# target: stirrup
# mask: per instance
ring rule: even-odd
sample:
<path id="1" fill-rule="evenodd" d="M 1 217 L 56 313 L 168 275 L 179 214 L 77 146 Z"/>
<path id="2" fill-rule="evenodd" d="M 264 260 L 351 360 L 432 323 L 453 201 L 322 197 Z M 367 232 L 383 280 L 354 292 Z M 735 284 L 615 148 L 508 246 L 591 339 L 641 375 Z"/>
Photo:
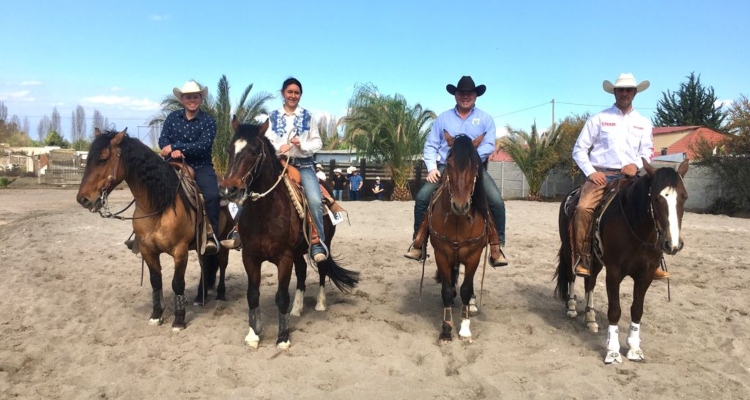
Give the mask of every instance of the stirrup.
<path id="1" fill-rule="evenodd" d="M 410 259 L 418 261 L 422 261 L 426 259 L 426 252 L 423 252 L 421 248 L 416 247 L 412 244 L 409 248 L 406 254 L 404 254 L 404 257 Z"/>
<path id="2" fill-rule="evenodd" d="M 579 257 L 574 268 L 574 272 L 576 276 L 582 277 L 587 278 L 585 277 L 590 277 L 590 269 L 586 267 L 583 257 Z"/>
<path id="3" fill-rule="evenodd" d="M 235 249 L 239 250 L 242 246 L 238 231 L 237 231 L 236 226 L 229 234 L 227 239 L 221 241 L 220 243 L 222 247 L 229 249 Z"/>
<path id="4" fill-rule="evenodd" d="M 508 266 L 508 262 L 501 245 L 500 250 L 500 255 L 497 259 L 493 258 L 491 254 L 490 255 L 489 259 L 490 265 L 494 268 Z"/>
<path id="5" fill-rule="evenodd" d="M 203 255 L 214 255 L 218 254 L 219 250 L 217 245 L 217 241 L 216 236 L 212 235 L 207 238 L 207 240 L 205 246 L 205 250 Z"/>

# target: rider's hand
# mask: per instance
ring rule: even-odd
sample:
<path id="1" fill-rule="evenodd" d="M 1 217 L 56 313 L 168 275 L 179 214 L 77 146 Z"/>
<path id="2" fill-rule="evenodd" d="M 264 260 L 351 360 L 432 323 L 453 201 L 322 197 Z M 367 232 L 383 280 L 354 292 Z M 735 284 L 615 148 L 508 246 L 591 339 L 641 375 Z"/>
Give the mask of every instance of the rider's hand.
<path id="1" fill-rule="evenodd" d="M 629 177 L 633 177 L 637 174 L 638 170 L 638 167 L 634 164 L 628 164 L 621 169 L 621 173 L 626 176 Z"/>
<path id="2" fill-rule="evenodd" d="M 606 176 L 604 173 L 596 171 L 588 176 L 588 179 L 597 185 L 602 186 L 606 184 L 607 183 Z"/>
<path id="3" fill-rule="evenodd" d="M 183 158 L 183 154 L 181 150 L 173 150 L 170 155 L 172 159 L 179 159 Z"/>
<path id="4" fill-rule="evenodd" d="M 426 180 L 431 183 L 437 183 L 439 180 L 441 175 L 438 169 L 434 169 L 430 171 L 429 172 L 426 179 Z"/>
<path id="5" fill-rule="evenodd" d="M 163 157 L 169 157 L 172 152 L 172 150 L 171 145 L 167 145 L 161 149 L 160 154 Z"/>
<path id="6" fill-rule="evenodd" d="M 298 147 L 300 146 L 300 142 L 299 138 L 295 136 L 290 140 L 291 144 Z"/>
<path id="7" fill-rule="evenodd" d="M 284 144 L 280 146 L 279 152 L 283 154 L 288 152 L 290 150 L 291 146 L 288 144 Z"/>

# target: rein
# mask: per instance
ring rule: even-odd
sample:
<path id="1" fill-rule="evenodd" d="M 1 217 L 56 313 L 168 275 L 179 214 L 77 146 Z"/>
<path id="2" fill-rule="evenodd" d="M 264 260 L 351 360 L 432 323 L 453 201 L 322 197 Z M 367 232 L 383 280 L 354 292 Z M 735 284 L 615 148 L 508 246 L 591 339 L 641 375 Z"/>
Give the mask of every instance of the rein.
<path id="1" fill-rule="evenodd" d="M 622 196 L 618 195 L 618 200 L 623 218 L 628 229 L 632 235 L 634 237 L 640 242 L 642 247 L 656 251 L 659 240 L 662 235 L 662 233 L 659 227 L 659 223 L 654 214 L 652 199 L 652 189 L 649 185 L 648 197 L 649 199 L 648 212 L 651 218 L 656 234 L 656 238 L 654 243 L 649 243 L 643 240 L 636 234 L 631 226 L 625 213 L 624 207 L 622 201 Z"/>
<path id="2" fill-rule="evenodd" d="M 243 193 L 241 198 L 237 202 L 238 205 L 242 206 L 249 196 L 252 201 L 256 201 L 264 197 L 274 190 L 284 177 L 289 163 L 284 163 L 284 168 L 274 184 L 266 191 L 262 193 L 258 193 L 249 191 L 249 187 L 252 183 L 255 177 L 259 172 L 263 162 L 267 156 L 266 155 L 266 150 L 265 145 L 260 138 L 255 138 L 259 140 L 262 148 L 261 154 L 256 160 L 254 164 L 242 178 L 243 188 Z"/>

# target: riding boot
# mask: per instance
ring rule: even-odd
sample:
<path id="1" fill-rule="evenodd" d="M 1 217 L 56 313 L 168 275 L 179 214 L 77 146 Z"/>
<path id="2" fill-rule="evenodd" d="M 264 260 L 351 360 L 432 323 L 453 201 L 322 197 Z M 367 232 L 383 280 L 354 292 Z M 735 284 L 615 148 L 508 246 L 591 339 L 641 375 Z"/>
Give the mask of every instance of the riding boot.
<path id="1" fill-rule="evenodd" d="M 588 236 L 577 253 L 578 255 L 574 268 L 574 273 L 578 276 L 582 277 L 586 277 L 590 276 L 591 252 L 591 240 Z"/>
<path id="2" fill-rule="evenodd" d="M 495 267 L 507 266 L 508 262 L 506 258 L 502 249 L 497 230 L 493 219 L 490 214 L 487 219 L 488 225 L 487 229 L 489 238 L 490 250 L 490 266 Z"/>
<path id="3" fill-rule="evenodd" d="M 241 248 L 241 242 L 239 236 L 238 229 L 238 225 L 235 226 L 226 239 L 220 242 L 221 246 L 228 249 L 237 249 Z"/>
<path id="4" fill-rule="evenodd" d="M 654 279 L 656 280 L 669 278 L 671 274 L 668 272 L 660 268 L 658 268 L 655 270 Z"/>
<path id="5" fill-rule="evenodd" d="M 312 218 L 311 213 L 308 213 L 307 218 L 308 224 L 310 227 L 310 243 L 311 251 L 313 259 L 316 263 L 324 262 L 328 258 L 325 249 L 321 243 L 317 227 Z"/>
<path id="6" fill-rule="evenodd" d="M 426 243 L 428 235 L 429 218 L 425 217 L 420 225 L 419 229 L 416 233 L 412 244 L 408 252 L 403 257 L 420 261 L 423 259 L 423 248 L 426 247 Z"/>
<path id="7" fill-rule="evenodd" d="M 199 200 L 203 206 L 202 208 L 203 214 L 203 219 L 205 227 L 206 235 L 205 248 L 204 255 L 214 255 L 218 253 L 218 241 L 214 233 L 213 228 L 208 217 L 206 213 L 205 205 L 205 201 L 202 194 L 199 195 Z"/>

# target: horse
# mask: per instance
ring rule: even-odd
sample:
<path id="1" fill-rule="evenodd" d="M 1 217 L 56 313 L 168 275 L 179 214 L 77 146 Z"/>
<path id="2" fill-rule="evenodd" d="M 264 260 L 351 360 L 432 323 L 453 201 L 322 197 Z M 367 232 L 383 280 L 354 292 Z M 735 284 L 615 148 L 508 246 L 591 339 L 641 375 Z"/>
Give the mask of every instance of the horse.
<path id="1" fill-rule="evenodd" d="M 188 260 L 188 250 L 196 250 L 196 211 L 191 206 L 186 194 L 181 186 L 179 177 L 172 166 L 139 140 L 128 136 L 126 128 L 123 132 L 95 130 L 95 138 L 91 145 L 80 187 L 77 196 L 78 203 L 91 212 L 99 212 L 102 217 L 116 217 L 120 219 L 132 219 L 132 224 L 137 240 L 137 245 L 148 267 L 152 291 L 152 311 L 149 321 L 150 325 L 161 325 L 163 321 L 163 299 L 160 254 L 166 253 L 173 257 L 175 268 L 172 287 L 174 293 L 175 313 L 172 329 L 176 331 L 186 328 L 185 315 L 185 273 Z M 225 272 L 228 260 L 228 249 L 220 249 L 218 266 L 203 257 L 201 263 L 204 267 L 195 303 L 202 304 L 206 301 L 205 289 L 213 288 L 216 280 L 216 273 L 219 269 L 220 277 L 217 289 L 217 300 L 225 300 Z M 134 198 L 135 208 L 132 218 L 123 218 L 109 212 L 107 205 L 108 196 L 122 181 L 126 182 Z M 220 236 L 228 235 L 231 230 L 231 216 L 226 207 L 222 207 L 220 217 Z"/>
<path id="2" fill-rule="evenodd" d="M 599 218 L 599 223 L 595 231 L 595 237 L 599 243 L 591 262 L 590 276 L 584 279 L 586 301 L 585 320 L 590 331 L 599 332 L 594 309 L 593 292 L 597 276 L 606 267 L 606 286 L 608 302 L 608 330 L 605 363 L 622 362 L 620 351 L 618 324 L 621 316 L 620 297 L 620 284 L 627 275 L 634 280 L 631 322 L 627 339 L 628 347 L 627 358 L 632 361 L 643 361 L 645 357 L 640 345 L 640 326 L 646 293 L 665 254 L 674 255 L 683 248 L 684 243 L 680 235 L 684 204 L 688 196 L 683 180 L 689 165 L 688 160 L 683 161 L 676 170 L 670 167 L 656 169 L 643 159 L 645 174 L 630 182 L 624 183 Z M 557 279 L 555 295 L 566 303 L 567 315 L 572 318 L 577 316 L 576 305 L 577 299 L 573 294 L 576 275 L 573 273 L 570 224 L 571 217 L 566 211 L 569 194 L 561 203 L 559 215 L 559 234 L 562 243 L 559 252 L 559 261 L 555 275 Z"/>
<path id="3" fill-rule="evenodd" d="M 488 243 L 488 207 L 482 183 L 483 174 L 479 168 L 483 168 L 477 149 L 485 137 L 485 133 L 473 140 L 465 135 L 458 135 L 454 138 L 445 130 L 444 135 L 450 149 L 441 178 L 441 184 L 433 195 L 428 212 L 430 242 L 433 248 L 438 271 L 437 281 L 442 284 L 443 320 L 438 343 L 445 344 L 452 341 L 453 320 L 451 307 L 456 293 L 460 264 L 464 264 L 464 279 L 460 289 L 462 303 L 461 322 L 458 334 L 460 340 L 472 341 L 469 318 L 472 311 L 474 292 L 473 280 L 481 259 L 482 251 Z"/>
<path id="4" fill-rule="evenodd" d="M 257 349 L 262 329 L 260 318 L 261 314 L 259 306 L 261 270 L 261 263 L 268 261 L 276 265 L 278 273 L 278 285 L 275 301 L 278 311 L 278 331 L 276 344 L 278 349 L 284 350 L 290 347 L 289 315 L 298 316 L 302 314 L 307 266 L 304 257 L 309 248 L 303 226 L 288 189 L 282 181 L 284 170 L 272 144 L 264 135 L 269 126 L 268 119 L 262 125 L 240 124 L 235 117 L 231 123 L 235 132 L 228 147 L 229 166 L 221 184 L 221 196 L 244 205 L 237 224 L 242 246 L 242 259 L 248 278 L 247 298 L 249 309 L 249 331 L 245 339 L 248 346 Z M 343 292 L 347 292 L 356 286 L 359 281 L 359 273 L 342 268 L 331 255 L 326 261 L 317 264 L 320 277 L 316 309 L 323 312 L 326 308 L 325 283 L 326 275 Z M 328 216 L 324 216 L 325 244 L 330 250 L 335 228 Z M 297 287 L 291 313 L 289 289 L 293 264 L 297 279 Z"/>

